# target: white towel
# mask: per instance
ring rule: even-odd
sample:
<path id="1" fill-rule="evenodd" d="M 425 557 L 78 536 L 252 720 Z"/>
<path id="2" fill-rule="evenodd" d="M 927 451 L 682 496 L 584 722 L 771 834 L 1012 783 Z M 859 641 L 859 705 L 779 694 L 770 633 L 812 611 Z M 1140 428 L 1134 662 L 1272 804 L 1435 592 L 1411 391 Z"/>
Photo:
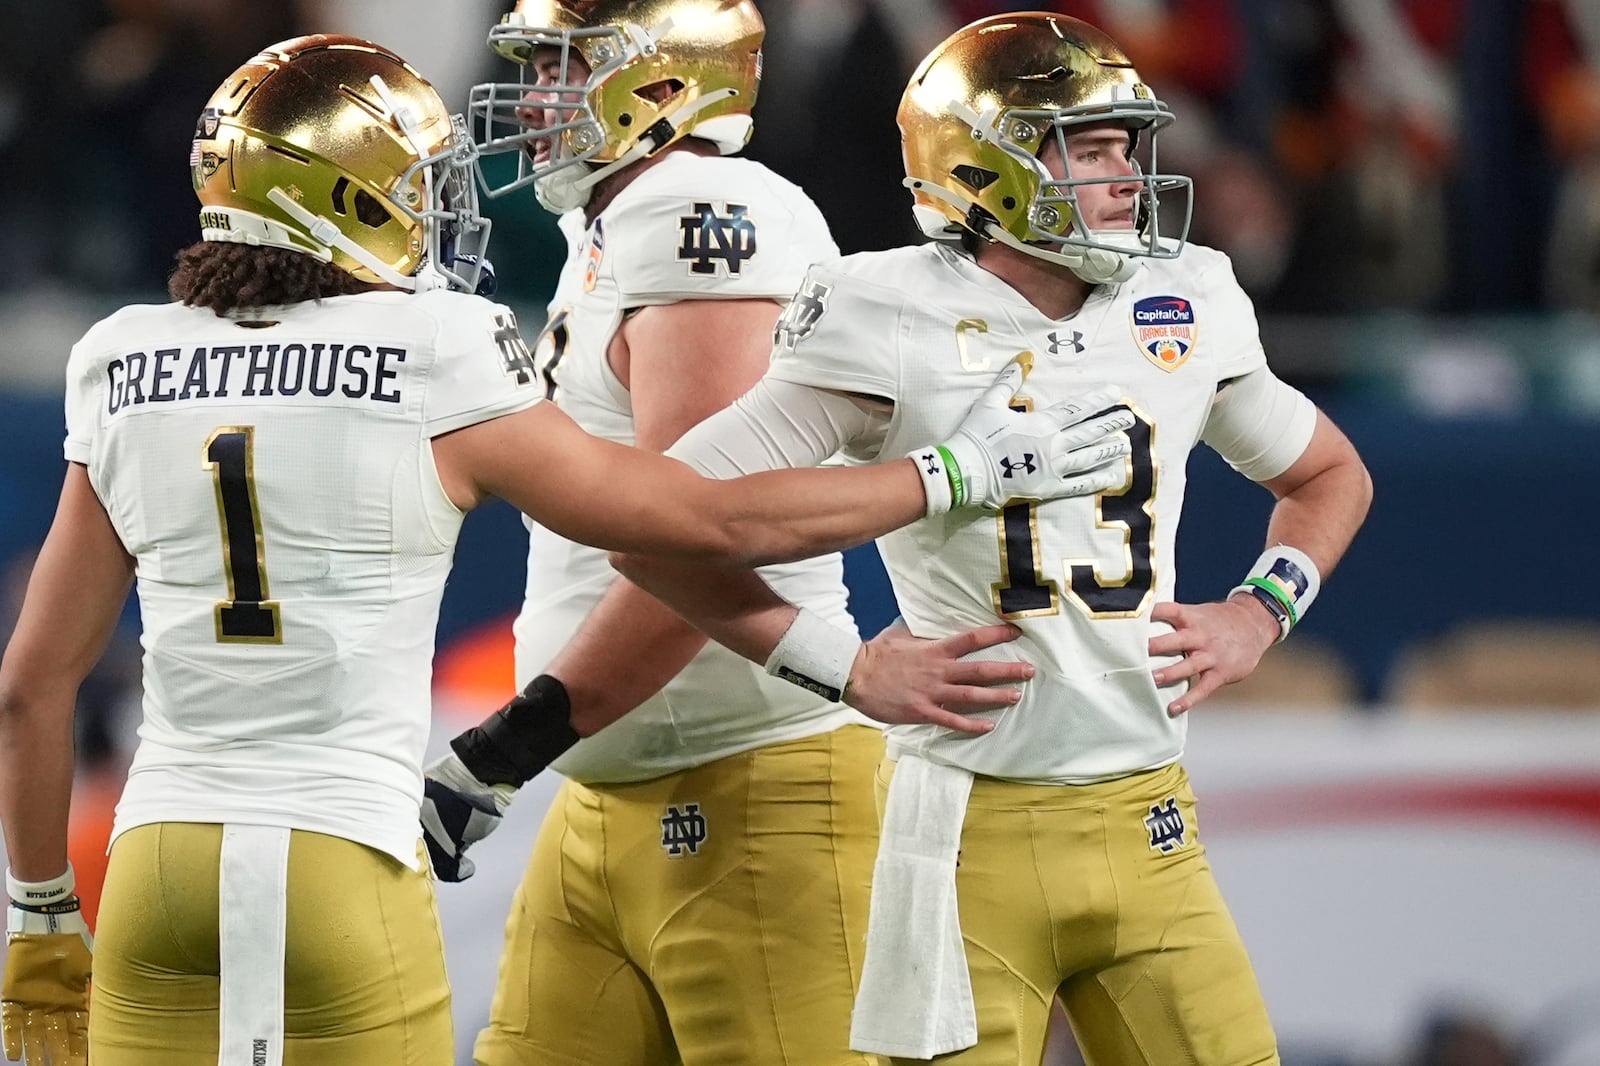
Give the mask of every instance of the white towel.
<path id="1" fill-rule="evenodd" d="M 224 827 L 219 880 L 220 992 L 220 1047 L 217 1066 L 282 1066 L 284 1049 L 284 967 L 286 932 L 287 862 L 291 830 L 282 827 L 228 824 Z"/>
<path id="2" fill-rule="evenodd" d="M 924 1059 L 974 1046 L 977 1041 L 977 1026 L 969 972 L 960 929 L 956 893 L 956 865 L 972 775 L 969 771 L 936 764 L 914 755 L 900 757 L 889 790 L 873 877 L 866 952 L 861 985 L 854 1005 L 850 1043 L 852 1050 Z"/>

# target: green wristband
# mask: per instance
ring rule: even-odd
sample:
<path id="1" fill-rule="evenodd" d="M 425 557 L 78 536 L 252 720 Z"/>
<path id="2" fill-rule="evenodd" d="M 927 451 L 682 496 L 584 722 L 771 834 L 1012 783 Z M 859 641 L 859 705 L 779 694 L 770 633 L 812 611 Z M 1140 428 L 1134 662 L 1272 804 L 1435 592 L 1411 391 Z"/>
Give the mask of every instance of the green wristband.
<path id="1" fill-rule="evenodd" d="M 1288 615 L 1291 627 L 1298 623 L 1299 617 L 1295 602 L 1282 587 L 1273 581 L 1262 577 L 1248 577 L 1242 584 L 1249 587 L 1261 589 L 1269 595 L 1284 608 Z"/>
<path id="2" fill-rule="evenodd" d="M 942 445 L 937 445 L 936 449 L 944 461 L 946 471 L 951 490 L 952 497 L 951 510 L 965 505 L 966 500 L 966 486 L 958 464 L 949 449 Z"/>

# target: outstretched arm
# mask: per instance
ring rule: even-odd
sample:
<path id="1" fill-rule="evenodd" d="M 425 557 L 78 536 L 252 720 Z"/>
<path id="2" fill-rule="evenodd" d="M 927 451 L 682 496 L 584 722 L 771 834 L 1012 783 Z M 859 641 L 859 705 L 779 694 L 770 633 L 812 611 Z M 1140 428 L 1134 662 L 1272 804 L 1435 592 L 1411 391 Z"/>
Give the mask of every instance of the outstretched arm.
<path id="1" fill-rule="evenodd" d="M 730 484 L 703 478 L 682 462 L 592 437 L 552 404 L 542 403 L 518 413 L 494 419 L 434 439 L 434 451 L 445 488 L 458 505 L 472 506 L 486 495 L 498 495 L 546 527 L 566 538 L 612 550 L 653 552 L 750 566 L 792 560 L 853 546 L 920 517 L 928 510 L 922 479 L 909 459 L 858 470 L 799 470 L 757 474 Z"/>
<path id="2" fill-rule="evenodd" d="M 918 518 L 966 505 L 999 509 L 1010 498 L 1050 499 L 1102 491 L 1125 477 L 1119 460 L 1129 445 L 1118 433 L 1132 423 L 1127 411 L 1107 411 L 1119 391 L 1110 386 L 1037 412 L 1015 412 L 1008 407 L 1027 371 L 1015 361 L 1000 371 L 947 441 L 917 449 L 912 457 L 849 469 L 772 471 L 724 482 L 702 478 L 681 462 L 591 437 L 551 404 L 542 404 L 435 438 L 432 450 L 443 486 L 457 506 L 471 507 L 485 494 L 498 494 L 550 529 L 574 540 L 615 551 L 658 553 L 744 566 L 795 560 L 865 542 Z"/>

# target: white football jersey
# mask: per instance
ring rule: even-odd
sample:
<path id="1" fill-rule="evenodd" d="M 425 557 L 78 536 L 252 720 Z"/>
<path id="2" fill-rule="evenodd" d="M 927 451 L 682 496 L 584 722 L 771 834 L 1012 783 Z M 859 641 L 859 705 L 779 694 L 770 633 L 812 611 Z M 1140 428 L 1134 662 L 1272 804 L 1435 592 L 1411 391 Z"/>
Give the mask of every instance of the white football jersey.
<path id="1" fill-rule="evenodd" d="M 1039 783 L 1083 783 L 1169 764 L 1181 754 L 1186 718 L 1170 718 L 1164 708 L 1182 688 L 1156 689 L 1146 642 L 1165 628 L 1150 621 L 1151 606 L 1174 595 L 1174 541 L 1184 496 L 1186 460 L 1201 435 L 1219 384 L 1265 365 L 1253 310 L 1223 254 L 1190 244 L 1176 260 L 1148 260 L 1127 284 L 1096 287 L 1079 312 L 1051 321 L 1004 282 L 949 245 L 924 246 L 848 257 L 813 267 L 782 321 L 770 376 L 796 383 L 884 398 L 895 405 L 882 450 L 845 448 L 852 460 L 895 457 L 950 436 L 970 406 L 1003 366 L 1024 351 L 1034 364 L 1017 401 L 1038 409 L 1107 382 L 1121 386 L 1136 420 L 1125 485 L 1095 497 L 1009 505 L 998 515 L 970 509 L 921 520 L 878 541 L 903 616 L 913 634 L 937 638 L 1006 618 L 1024 630 L 1021 639 L 981 654 L 1029 661 L 1039 669 L 1019 705 L 996 714 L 997 728 L 978 738 L 930 726 L 890 727 L 891 752 L 912 752 L 989 776 Z"/>
<path id="2" fill-rule="evenodd" d="M 74 348 L 68 367 L 66 458 L 83 464 L 135 566 L 142 623 L 144 697 L 140 741 L 116 816 L 114 833 L 156 821 L 237 822 L 312 830 L 369 845 L 415 867 L 422 759 L 431 719 L 430 680 L 438 609 L 462 517 L 438 481 L 430 438 L 530 406 L 541 398 L 529 352 L 508 309 L 480 298 L 442 291 L 416 295 L 384 291 L 261 310 L 253 323 L 178 304 L 127 307 L 94 326 Z"/>
<path id="3" fill-rule="evenodd" d="M 839 254 L 821 215 L 802 191 L 760 164 L 734 157 L 704 157 L 678 151 L 638 176 L 587 226 L 580 210 L 562 217 L 570 249 L 535 354 L 547 395 L 591 434 L 630 445 L 636 442 L 630 395 L 607 362 L 610 344 L 631 309 L 687 300 L 757 298 L 789 299 L 810 263 Z M 553 764 L 560 773 L 587 784 L 651 779 L 762 745 L 821 733 L 861 719 L 855 712 L 764 674 L 762 668 L 711 642 L 669 684 L 622 720 L 580 743 Z M 616 577 L 604 552 L 570 542 L 531 522 L 526 593 L 515 627 L 518 686 L 540 673 L 571 637 Z M 762 570 L 783 595 L 853 629 L 838 554 Z"/>

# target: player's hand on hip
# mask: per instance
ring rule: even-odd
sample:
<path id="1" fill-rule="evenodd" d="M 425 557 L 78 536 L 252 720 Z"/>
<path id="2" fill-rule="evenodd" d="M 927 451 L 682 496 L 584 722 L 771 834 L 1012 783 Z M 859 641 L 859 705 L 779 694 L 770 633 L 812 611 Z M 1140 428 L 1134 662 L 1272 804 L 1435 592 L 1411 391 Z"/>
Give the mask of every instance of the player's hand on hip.
<path id="1" fill-rule="evenodd" d="M 0 1029 L 7 1058 L 33 1066 L 85 1066 L 87 1059 L 88 1001 L 92 959 L 92 940 L 72 888 L 69 871 L 66 888 L 53 899 L 10 900 L 7 912 L 7 953 L 0 991 Z"/>
<path id="2" fill-rule="evenodd" d="M 1152 620 L 1171 624 L 1173 631 L 1150 638 L 1148 651 L 1153 657 L 1182 656 L 1177 662 L 1152 671 L 1158 688 L 1186 680 L 1190 683 L 1187 692 L 1169 704 L 1166 711 L 1174 717 L 1187 711 L 1225 685 L 1242 679 L 1254 671 L 1266 649 L 1277 640 L 1281 632 L 1275 619 L 1249 596 L 1240 596 L 1221 602 L 1200 604 L 1158 603 L 1152 611 Z"/>
<path id="3" fill-rule="evenodd" d="M 1035 674 L 1031 664 L 1010 660 L 963 660 L 963 656 L 1016 639 L 1022 631 L 1006 624 L 975 628 L 946 638 L 926 639 L 912 636 L 899 620 L 870 641 L 863 644 L 844 701 L 871 718 L 889 724 L 933 724 L 968 733 L 986 733 L 996 724 L 989 718 L 971 717 L 974 713 L 1008 708 L 1021 699 L 1022 691 L 1009 684 L 1024 682 Z"/>
<path id="4" fill-rule="evenodd" d="M 420 814 L 423 835 L 435 876 L 441 881 L 456 882 L 465 880 L 475 873 L 475 863 L 464 855 L 469 847 L 495 831 L 516 790 L 508 784 L 486 785 L 473 774 L 453 751 L 426 767 L 424 773 L 424 791 Z"/>
<path id="5" fill-rule="evenodd" d="M 1122 389 L 1111 385 L 1098 386 L 1039 411 L 1014 411 L 1011 404 L 1027 373 L 1023 361 L 1014 361 L 1006 366 L 973 406 L 942 450 L 948 454 L 955 506 L 978 506 L 996 510 L 1012 499 L 1045 500 L 1098 493 L 1122 484 L 1128 475 L 1123 460 L 1132 450 L 1124 431 L 1134 424 L 1134 415 L 1121 403 Z"/>

